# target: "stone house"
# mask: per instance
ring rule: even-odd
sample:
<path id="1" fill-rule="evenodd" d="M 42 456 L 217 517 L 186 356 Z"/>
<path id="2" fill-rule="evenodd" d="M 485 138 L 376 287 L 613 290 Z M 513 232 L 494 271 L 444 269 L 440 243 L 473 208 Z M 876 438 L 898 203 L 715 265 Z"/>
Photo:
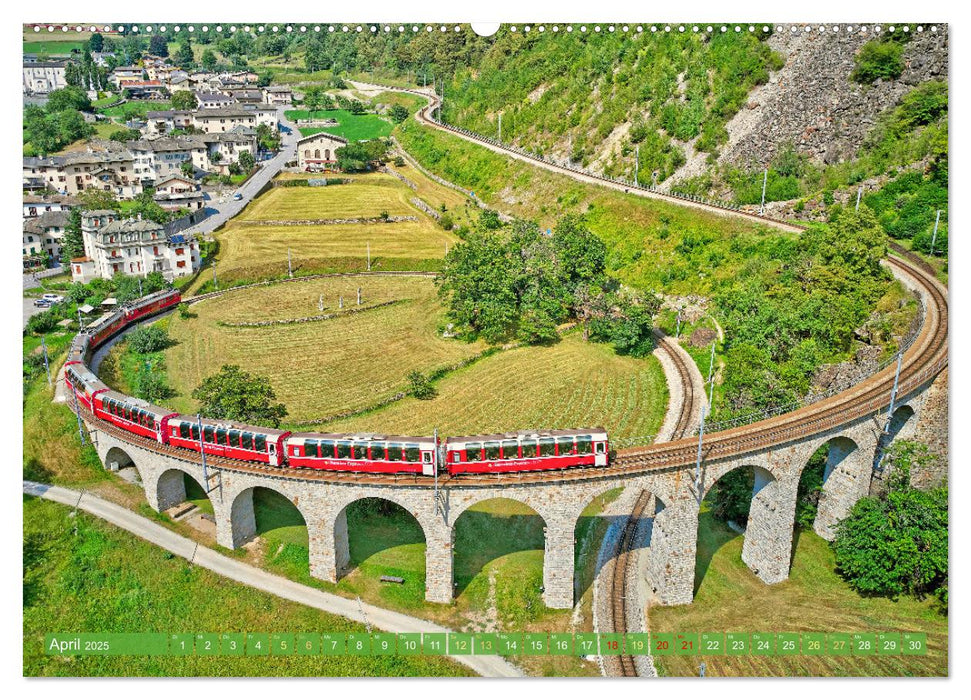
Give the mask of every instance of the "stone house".
<path id="1" fill-rule="evenodd" d="M 263 89 L 264 102 L 269 105 L 276 105 L 291 104 L 293 100 L 293 96 L 292 89 L 286 86 L 268 86 Z"/>
<path id="2" fill-rule="evenodd" d="M 63 88 L 67 86 L 65 76 L 66 62 L 45 61 L 23 62 L 23 94 L 27 95 L 36 94 L 47 94 L 54 90 Z"/>
<path id="3" fill-rule="evenodd" d="M 44 253 L 50 255 L 53 259 L 58 260 L 61 254 L 61 241 L 66 229 L 69 219 L 69 210 L 45 212 L 37 217 L 27 219 L 23 226 L 23 244 L 24 268 L 37 267 L 36 260 L 42 259 Z"/>
<path id="4" fill-rule="evenodd" d="M 336 150 L 342 146 L 347 145 L 348 141 L 342 137 L 324 132 L 320 132 L 300 139 L 297 143 L 298 166 L 301 170 L 310 171 L 318 171 L 333 168 L 336 164 Z"/>

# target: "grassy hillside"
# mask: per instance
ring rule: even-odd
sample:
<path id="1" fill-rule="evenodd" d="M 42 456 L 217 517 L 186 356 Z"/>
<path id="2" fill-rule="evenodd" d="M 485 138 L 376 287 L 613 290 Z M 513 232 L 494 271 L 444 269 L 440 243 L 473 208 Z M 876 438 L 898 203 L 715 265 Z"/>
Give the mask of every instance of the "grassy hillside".
<path id="1" fill-rule="evenodd" d="M 649 183 L 655 170 L 661 182 L 684 162 L 684 144 L 691 141 L 696 149 L 713 153 L 726 138 L 725 123 L 742 107 L 751 88 L 766 81 L 770 70 L 781 67 L 781 60 L 764 41 L 770 33 L 701 32 L 583 33 L 579 31 L 527 35 L 501 30 L 476 66 L 458 70 L 445 91 L 445 121 L 491 136 L 498 135 L 498 114 L 502 112 L 502 140 L 537 152 L 563 157 L 609 174 L 634 178 L 635 146 L 640 146 L 639 181 Z"/>

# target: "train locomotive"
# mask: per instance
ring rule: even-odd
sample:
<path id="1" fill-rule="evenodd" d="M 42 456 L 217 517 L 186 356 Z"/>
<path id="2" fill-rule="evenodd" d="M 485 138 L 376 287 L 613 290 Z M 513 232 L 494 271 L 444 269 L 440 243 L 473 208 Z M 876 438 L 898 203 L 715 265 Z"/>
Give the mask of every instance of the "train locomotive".
<path id="1" fill-rule="evenodd" d="M 87 367 L 89 355 L 102 344 L 132 324 L 171 309 L 182 300 L 178 290 L 167 290 L 142 298 L 92 322 L 73 339 L 64 368 L 65 384 L 74 396 L 71 406 L 83 407 L 99 419 L 139 437 L 181 449 L 202 452 L 207 456 L 284 468 L 365 473 L 432 475 L 443 472 L 453 475 L 543 471 L 585 467 L 607 467 L 609 459 L 608 433 L 601 427 L 572 430 L 539 430 L 463 437 L 411 436 L 294 432 L 182 414 L 112 390 Z"/>

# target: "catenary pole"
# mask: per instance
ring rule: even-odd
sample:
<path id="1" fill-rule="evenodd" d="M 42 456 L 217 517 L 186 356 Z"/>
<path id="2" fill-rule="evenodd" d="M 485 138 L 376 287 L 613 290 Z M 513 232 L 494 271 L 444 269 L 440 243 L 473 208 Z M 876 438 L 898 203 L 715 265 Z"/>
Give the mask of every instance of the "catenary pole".
<path id="1" fill-rule="evenodd" d="M 715 343 L 713 340 L 711 350 L 709 371 L 708 375 L 709 393 L 708 399 L 709 407 L 711 406 L 713 399 L 713 368 L 715 356 Z"/>
<path id="2" fill-rule="evenodd" d="M 936 240 L 940 218 L 941 210 L 937 210 L 935 223 L 933 231 L 931 247 L 930 248 L 930 255 L 933 257 Z"/>
<path id="3" fill-rule="evenodd" d="M 759 211 L 760 215 L 764 214 L 765 208 L 765 201 L 767 186 L 767 174 L 768 170 L 767 167 L 764 171 L 763 186 L 762 191 L 761 202 Z"/>
<path id="4" fill-rule="evenodd" d="M 861 199 L 863 186 L 862 188 L 862 184 L 858 189 L 858 190 L 855 207 L 855 211 L 858 211 Z"/>
<path id="5" fill-rule="evenodd" d="M 42 336 L 42 341 L 43 355 L 45 368 L 47 379 L 48 386 L 51 386 L 52 382 L 51 377 L 49 363 L 48 354 L 46 346 L 46 336 Z"/>

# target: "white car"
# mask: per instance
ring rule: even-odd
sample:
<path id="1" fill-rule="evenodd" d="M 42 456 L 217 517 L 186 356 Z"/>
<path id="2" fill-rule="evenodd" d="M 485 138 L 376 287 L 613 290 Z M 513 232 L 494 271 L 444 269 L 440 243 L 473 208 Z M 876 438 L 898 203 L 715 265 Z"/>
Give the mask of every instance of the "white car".
<path id="1" fill-rule="evenodd" d="M 50 293 L 43 294 L 41 298 L 47 301 L 52 304 L 60 303 L 64 301 L 65 297 L 61 295 Z"/>
<path id="2" fill-rule="evenodd" d="M 238 192 L 233 195 L 232 199 L 235 201 L 239 201 L 243 199 L 243 197 L 241 193 Z"/>

